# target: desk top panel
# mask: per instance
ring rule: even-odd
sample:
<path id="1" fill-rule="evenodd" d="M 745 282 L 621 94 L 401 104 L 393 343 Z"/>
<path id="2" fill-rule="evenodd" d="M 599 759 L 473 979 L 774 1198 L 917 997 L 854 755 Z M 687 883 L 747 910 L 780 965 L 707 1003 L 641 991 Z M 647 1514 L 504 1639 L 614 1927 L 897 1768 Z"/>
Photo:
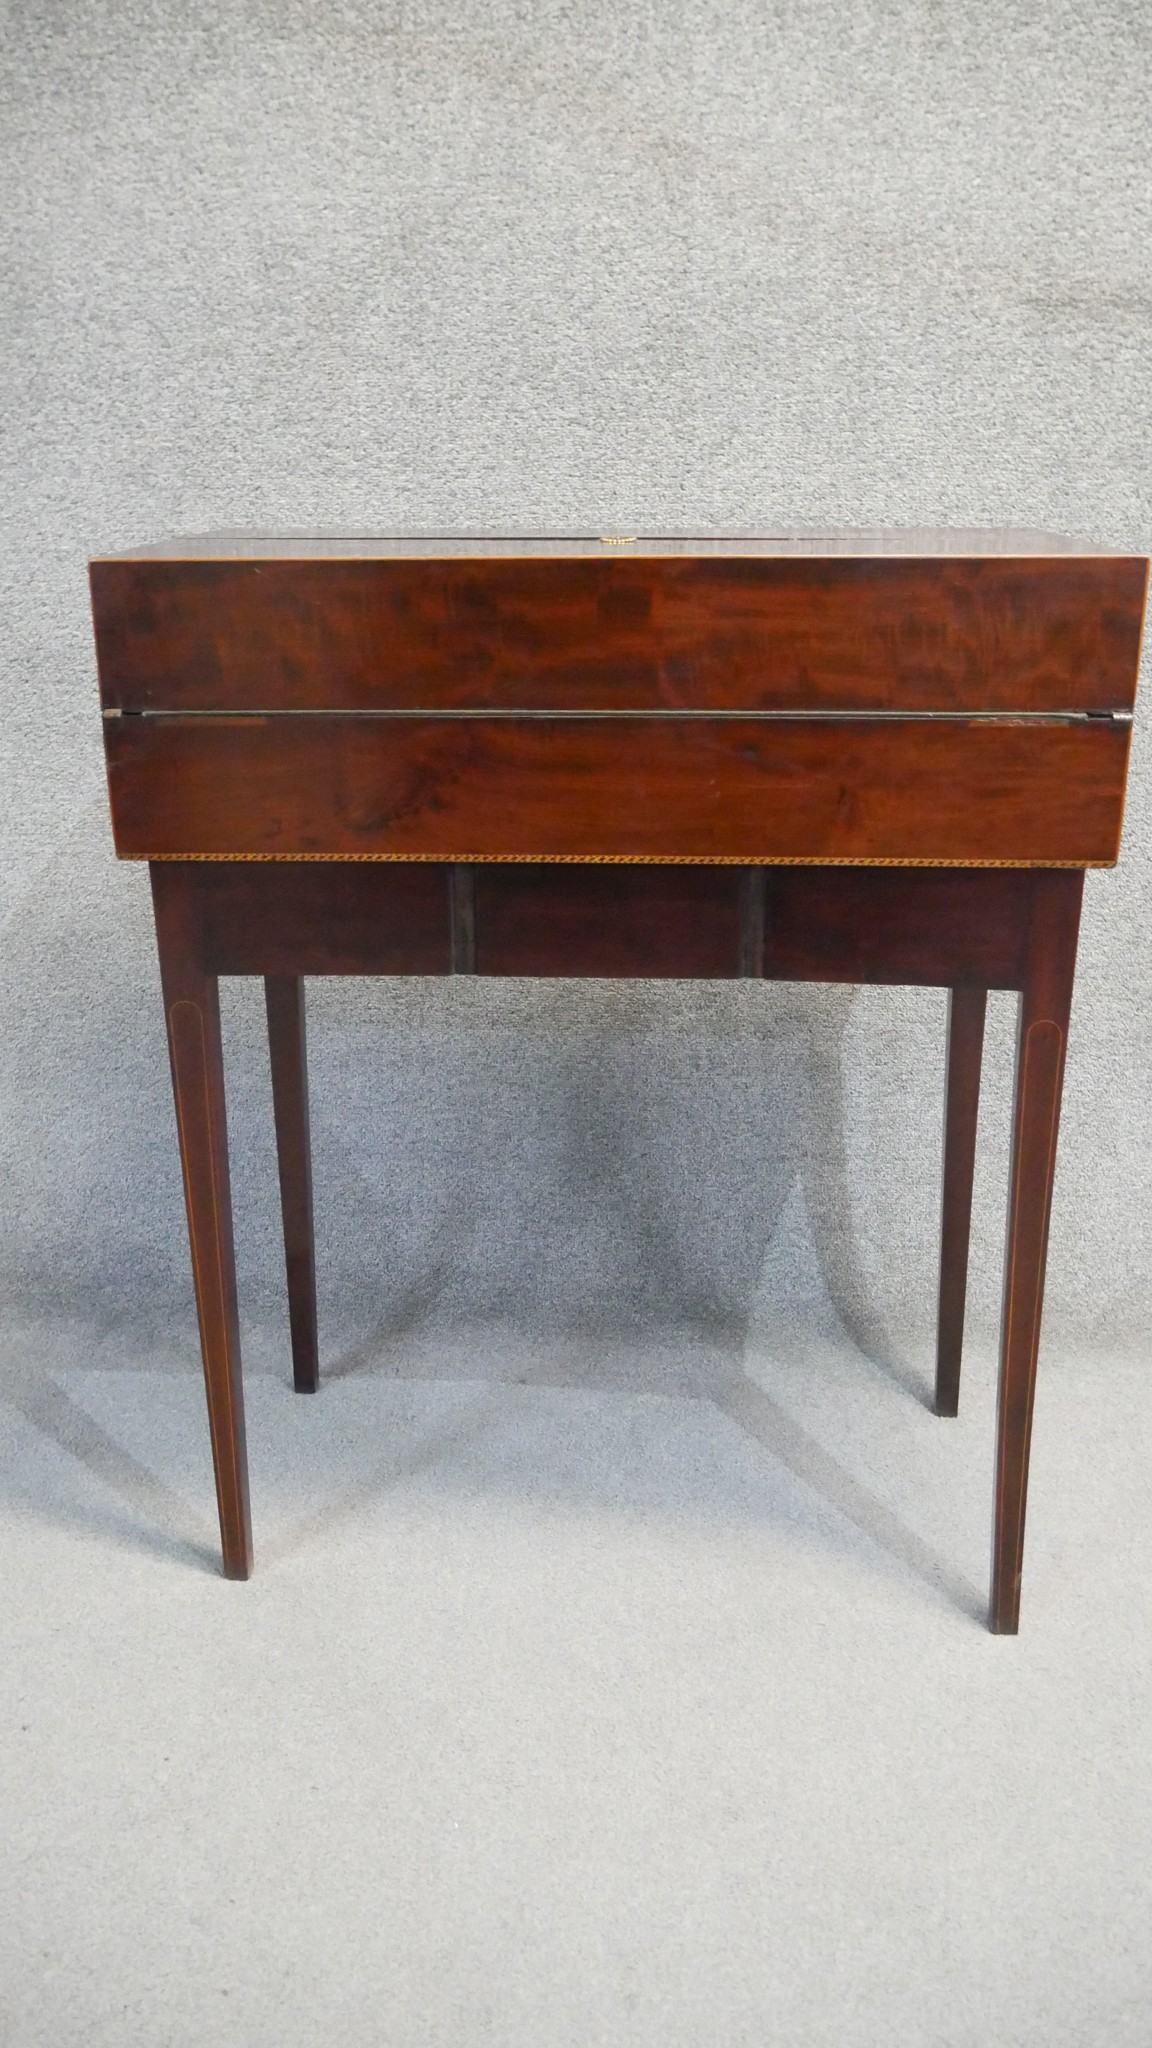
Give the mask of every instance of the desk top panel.
<path id="1" fill-rule="evenodd" d="M 222 540 L 178 543 L 94 561 L 90 569 L 103 705 L 110 712 L 628 712 L 902 712 L 1044 714 L 1126 711 L 1135 699 L 1147 561 L 1039 535 L 895 535 L 722 541 Z"/>
<path id="2" fill-rule="evenodd" d="M 845 557 L 861 559 L 912 557 L 1043 557 L 1124 556 L 1126 552 L 1081 539 L 1028 530 L 895 529 L 886 531 L 847 531 L 832 535 L 815 532 L 778 536 L 708 537 L 704 538 L 627 536 L 511 537 L 471 536 L 391 537 L 316 535 L 260 536 L 237 534 L 177 537 L 95 558 L 114 561 L 269 560 L 273 559 L 348 560 L 537 558 L 541 559 L 601 557 L 613 549 L 644 557 Z"/>

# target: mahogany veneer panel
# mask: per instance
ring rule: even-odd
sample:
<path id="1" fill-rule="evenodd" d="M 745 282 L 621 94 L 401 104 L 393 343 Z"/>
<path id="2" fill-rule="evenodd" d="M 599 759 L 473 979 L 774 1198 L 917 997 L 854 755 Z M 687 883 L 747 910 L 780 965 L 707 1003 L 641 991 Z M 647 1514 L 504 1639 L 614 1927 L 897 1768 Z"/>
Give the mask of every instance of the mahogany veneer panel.
<path id="1" fill-rule="evenodd" d="M 740 957 L 739 869 L 730 867 L 562 866 L 528 864 L 516 867 L 478 867 L 474 875 L 476 970 L 480 974 L 550 976 L 572 975 L 728 978 L 738 974 Z"/>
<path id="2" fill-rule="evenodd" d="M 273 709 L 462 706 L 584 708 L 660 707 L 1053 710 L 1130 708 L 1134 698 L 1147 565 L 1143 559 L 1109 555 L 932 557 L 614 554 L 592 557 L 485 555 L 480 542 L 475 555 L 443 559 L 100 559 L 90 569 L 102 693 L 106 709 Z"/>
<path id="3" fill-rule="evenodd" d="M 763 900 L 761 971 L 766 978 L 933 985 L 968 981 L 985 987 L 1020 988 L 1033 905 L 1046 876 L 1029 870 L 950 871 L 811 867 L 752 871 Z M 742 917 L 750 871 L 737 866 L 598 866 L 541 863 L 474 870 L 475 973 L 492 975 L 732 978 L 744 971 Z M 450 869 L 446 863 L 165 863 L 156 871 L 193 884 L 204 963 L 216 974 L 445 974 L 452 971 Z"/>
<path id="4" fill-rule="evenodd" d="M 451 969 L 446 869 L 441 864 L 300 863 L 208 863 L 198 870 L 195 895 L 201 907 L 203 952 L 214 973 L 280 975 L 368 974 L 445 974 Z"/>
<path id="5" fill-rule="evenodd" d="M 106 731 L 116 850 L 123 857 L 248 856 L 469 859 L 555 858 L 916 861 L 1088 864 L 1112 862 L 1118 853 L 1129 731 L 1105 722 L 1081 725 L 942 722 L 495 721 L 152 718 L 110 720 Z"/>
<path id="6" fill-rule="evenodd" d="M 731 978 L 740 972 L 740 867 L 530 865 L 475 871 L 475 973 L 498 975 Z M 221 863 L 190 864 L 201 909 L 203 951 L 214 972 L 228 974 L 445 974 L 452 971 L 450 866 L 439 863 Z"/>
<path id="7" fill-rule="evenodd" d="M 907 869 L 799 868 L 773 868 L 767 879 L 764 972 L 773 979 L 945 986 L 969 982 L 988 988 L 1021 988 L 1025 947 L 1034 900 L 1046 877 L 1033 871 L 1007 869 L 979 873 Z"/>

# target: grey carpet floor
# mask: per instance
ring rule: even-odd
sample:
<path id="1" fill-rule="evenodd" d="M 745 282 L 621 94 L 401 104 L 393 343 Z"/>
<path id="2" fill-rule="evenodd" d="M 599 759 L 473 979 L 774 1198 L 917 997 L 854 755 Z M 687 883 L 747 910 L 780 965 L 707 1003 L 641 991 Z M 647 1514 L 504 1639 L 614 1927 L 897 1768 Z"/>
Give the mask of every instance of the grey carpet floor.
<path id="1" fill-rule="evenodd" d="M 830 1316 L 800 1345 L 754 1314 L 743 1354 L 675 1360 L 552 1355 L 494 1328 L 382 1366 L 353 1334 L 327 1346 L 327 1381 L 315 1400 L 291 1394 L 276 1329 L 248 1329 L 248 1402 L 258 1566 L 247 1586 L 219 1578 L 209 1458 L 191 1331 L 152 1352 L 78 1325 L 11 1330 L 4 1345 L 0 1533 L 5 1558 L 0 1707 L 4 1847 L 0 1868 L 0 2035 L 7 2048 L 157 2044 L 714 2044 L 1145 2044 L 1152 2036 L 1152 1748 L 1149 1743 L 1152 1535 L 1145 1510 L 1152 1386 L 1131 1360 L 1051 1359 L 1038 1403 L 1022 1636 L 995 1640 L 984 1629 L 995 1366 L 987 1352 L 969 1364 L 959 1422 L 927 1411 L 927 1370 L 896 1376 L 858 1353 Z"/>

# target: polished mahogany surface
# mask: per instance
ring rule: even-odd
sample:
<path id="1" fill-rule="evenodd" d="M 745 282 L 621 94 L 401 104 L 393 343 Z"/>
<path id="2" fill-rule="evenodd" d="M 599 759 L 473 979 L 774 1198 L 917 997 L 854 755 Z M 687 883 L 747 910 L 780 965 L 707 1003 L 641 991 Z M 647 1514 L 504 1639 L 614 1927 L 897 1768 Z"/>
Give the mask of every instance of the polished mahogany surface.
<path id="1" fill-rule="evenodd" d="M 141 556 L 95 561 L 91 572 L 104 709 L 188 711 L 672 711 L 1109 712 L 1133 705 L 1146 564 L 1125 556 L 1055 554 L 847 552 L 842 541 L 791 552 L 781 543 L 552 544 L 537 555 L 528 542 L 440 554 L 435 543 L 378 543 L 379 554 L 282 553 L 268 540 L 244 556 Z"/>
<path id="2" fill-rule="evenodd" d="M 532 859 L 1107 864 L 1117 857 L 1146 578 L 1144 560 L 1035 536 L 898 536 L 766 541 L 204 541 L 93 561 L 91 573 L 116 849 L 130 858 Z"/>
<path id="3" fill-rule="evenodd" d="M 934 723 L 572 722 L 341 721 L 300 717 L 273 721 L 124 719 L 106 728 L 118 852 L 134 857 L 321 857 L 465 860 L 557 859 L 924 862 L 931 864 L 1108 864 L 1117 856 L 1129 738 L 1127 727 Z"/>

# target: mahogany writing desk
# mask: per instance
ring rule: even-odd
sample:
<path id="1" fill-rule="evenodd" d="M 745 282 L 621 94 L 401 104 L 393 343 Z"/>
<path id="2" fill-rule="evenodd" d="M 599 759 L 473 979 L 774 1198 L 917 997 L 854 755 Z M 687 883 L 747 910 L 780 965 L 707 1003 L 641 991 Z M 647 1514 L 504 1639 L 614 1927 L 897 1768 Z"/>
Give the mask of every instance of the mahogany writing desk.
<path id="1" fill-rule="evenodd" d="M 925 534 L 770 540 L 210 540 L 158 545 L 92 562 L 91 580 L 116 852 L 150 862 L 226 1573 L 248 1576 L 251 1548 L 217 984 L 220 973 L 265 976 L 296 1387 L 314 1390 L 318 1373 L 302 977 L 330 973 L 729 976 L 935 985 L 950 989 L 936 1409 L 957 1413 L 980 1068 L 987 989 L 1021 993 L 1004 1299 L 990 1626 L 1017 1630 L 1028 1454 L 1056 1139 L 1084 869 L 1117 859 L 1145 594 L 1146 561 L 1040 535 Z"/>

